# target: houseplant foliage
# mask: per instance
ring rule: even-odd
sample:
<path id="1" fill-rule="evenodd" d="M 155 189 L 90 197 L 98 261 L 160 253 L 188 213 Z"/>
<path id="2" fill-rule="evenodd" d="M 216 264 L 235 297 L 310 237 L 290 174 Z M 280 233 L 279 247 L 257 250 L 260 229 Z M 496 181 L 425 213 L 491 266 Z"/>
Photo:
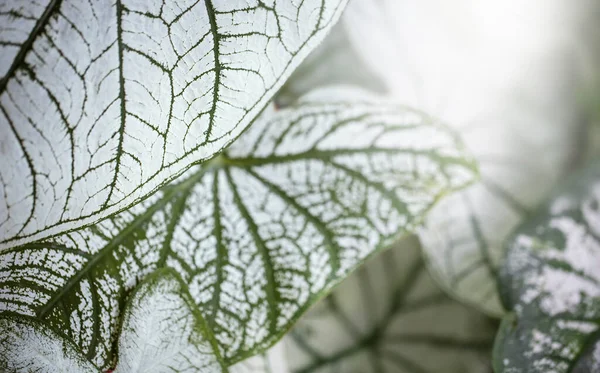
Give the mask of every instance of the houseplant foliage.
<path id="1" fill-rule="evenodd" d="M 572 125 L 571 109 L 546 111 L 561 101 L 570 109 L 570 90 L 539 99 L 540 90 L 519 91 L 520 98 L 534 103 L 518 116 L 502 115 L 516 103 L 501 101 L 474 123 L 399 93 L 407 80 L 390 63 L 410 61 L 411 54 L 399 54 L 384 7 L 394 2 L 352 2 L 336 27 L 347 0 L 267 1 L 94 1 L 52 0 L 37 4 L 17 1 L 0 5 L 0 195 L 0 370 L 10 372 L 202 372 L 260 373 L 357 372 L 491 372 L 594 372 L 600 369 L 598 216 L 598 165 L 584 169 L 534 213 L 566 169 L 595 153 L 574 154 L 588 127 Z M 539 71 L 553 89 L 566 83 L 553 71 Z M 431 60 L 424 67 L 417 75 L 430 74 Z M 374 45 L 386 46 L 380 55 Z"/>
<path id="2" fill-rule="evenodd" d="M 326 299 L 313 309 L 299 322 L 286 340 L 290 371 L 307 373 L 312 372 L 456 372 L 464 373 L 489 371 L 489 356 L 496 328 L 493 322 L 481 313 L 461 304 L 444 293 L 427 272 L 418 239 L 412 236 L 401 241 L 360 268 Z"/>
<path id="3" fill-rule="evenodd" d="M 58 330 L 68 330 L 70 339 L 100 368 L 111 367 L 114 357 L 113 346 L 124 296 L 146 275 L 159 268 L 172 268 L 183 278 L 219 344 L 221 353 L 228 363 L 233 363 L 257 352 L 277 339 L 306 308 L 375 250 L 386 247 L 405 232 L 413 232 L 429 208 L 443 195 L 472 182 L 476 171 L 458 139 L 443 125 L 418 111 L 400 107 L 363 92 L 344 87 L 317 91 L 303 98 L 294 106 L 260 118 L 223 154 L 188 171 L 179 179 L 136 206 L 90 227 L 77 230 L 42 241 L 8 249 L 1 254 L 5 269 L 12 273 L 2 279 L 4 298 L 1 304 L 5 313 L 25 315 L 40 320 Z"/>
<path id="4" fill-rule="evenodd" d="M 577 175 L 566 185 L 523 226 L 517 230 L 513 238 L 509 241 L 507 257 L 500 277 L 505 305 L 514 312 L 505 319 L 501 327 L 495 352 L 495 363 L 497 372 L 547 372 L 596 371 L 600 364 L 600 257 L 600 165 L 596 162 Z"/>
<path id="5" fill-rule="evenodd" d="M 31 241 L 90 224 L 136 203 L 179 175 L 193 163 L 211 158 L 237 137 L 263 108 L 291 72 L 323 37 L 339 16 L 345 4 L 344 0 L 311 1 L 298 4 L 280 1 L 249 4 L 219 0 L 150 2 L 125 1 L 101 2 L 52 0 L 43 3 L 14 1 L 3 5 L 1 100 L 0 131 L 3 159 L 0 172 L 5 203 L 0 220 L 0 249 Z"/>

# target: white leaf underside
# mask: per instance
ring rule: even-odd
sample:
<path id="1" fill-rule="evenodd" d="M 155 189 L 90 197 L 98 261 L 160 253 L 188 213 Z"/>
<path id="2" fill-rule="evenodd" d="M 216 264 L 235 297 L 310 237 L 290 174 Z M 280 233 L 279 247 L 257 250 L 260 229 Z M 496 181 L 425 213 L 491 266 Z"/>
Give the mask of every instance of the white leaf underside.
<path id="1" fill-rule="evenodd" d="M 114 373 L 221 373 L 226 371 L 220 362 L 214 345 L 203 321 L 197 313 L 193 300 L 177 276 L 166 269 L 159 273 L 155 273 L 136 289 L 127 304 L 119 341 L 119 358 Z M 92 364 L 69 342 L 62 336 L 38 321 L 16 318 L 0 318 L 3 334 L 0 338 L 0 366 L 5 373 L 101 373 L 99 369 Z"/>
<path id="2" fill-rule="evenodd" d="M 287 329 L 304 310 L 373 252 L 388 245 L 400 235 L 413 231 L 433 204 L 442 196 L 473 181 L 473 165 L 463 152 L 461 144 L 444 126 L 414 110 L 403 108 L 359 91 L 340 88 L 319 91 L 301 100 L 297 105 L 254 123 L 222 157 L 188 171 L 179 184 L 169 186 L 133 208 L 96 225 L 56 237 L 51 241 L 26 245 L 8 250 L 0 255 L 0 312 L 14 312 L 39 318 L 62 330 L 68 330 L 73 341 L 101 367 L 111 360 L 111 345 L 123 295 L 147 274 L 161 267 L 171 267 L 181 275 L 218 341 L 224 358 L 231 364 L 268 347 Z"/>
<path id="3" fill-rule="evenodd" d="M 500 273 L 504 304 L 516 314 L 504 321 L 495 356 L 498 372 L 515 373 L 569 373 L 588 347 L 597 341 L 600 334 L 600 166 L 594 165 L 583 172 L 576 174 L 566 190 L 555 196 L 529 223 L 518 230 L 509 242 L 506 262 Z M 594 364 L 592 350 L 589 364 Z"/>
<path id="4" fill-rule="evenodd" d="M 488 318 L 479 312 L 469 308 L 450 298 L 437 286 L 425 268 L 418 239 L 409 237 L 373 259 L 360 268 L 327 298 L 306 314 L 284 340 L 287 347 L 288 363 L 293 373 L 481 373 L 490 371 L 490 358 L 495 328 Z"/>
<path id="5" fill-rule="evenodd" d="M 292 71 L 335 23 L 345 4 L 345 0 L 310 0 L 299 2 L 285 0 L 255 1 L 201 0 L 169 1 L 117 0 L 113 1 L 47 0 L 39 2 L 1 1 L 0 6 L 0 181 L 0 249 L 36 240 L 93 223 L 136 203 L 182 173 L 192 163 L 210 158 L 236 138 L 262 109 Z"/>

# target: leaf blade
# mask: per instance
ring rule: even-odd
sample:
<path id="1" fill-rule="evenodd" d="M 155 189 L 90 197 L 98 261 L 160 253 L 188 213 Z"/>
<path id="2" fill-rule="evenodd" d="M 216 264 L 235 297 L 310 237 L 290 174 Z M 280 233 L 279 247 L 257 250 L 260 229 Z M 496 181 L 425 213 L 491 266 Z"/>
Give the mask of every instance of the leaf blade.
<path id="1" fill-rule="evenodd" d="M 133 205 L 185 171 L 192 163 L 209 159 L 233 141 L 265 106 L 272 95 L 336 21 L 345 5 L 345 0 L 313 1 L 302 5 L 302 11 L 277 2 L 272 8 L 262 3 L 250 8 L 223 1 L 191 1 L 185 4 L 168 3 L 161 5 L 118 0 L 116 4 L 84 2 L 74 3 L 53 0 L 46 4 L 10 5 L 1 37 L 14 43 L 1 45 L 2 54 L 14 60 L 0 81 L 0 148 L 6 161 L 0 167 L 0 183 L 6 200 L 0 211 L 0 250 L 89 225 Z M 237 48 L 245 42 L 249 47 Z M 22 46 L 18 52 L 13 44 Z"/>
<path id="2" fill-rule="evenodd" d="M 179 184 L 169 186 L 124 213 L 93 226 L 60 236 L 50 242 L 16 248 L 0 254 L 3 267 L 13 269 L 12 274 L 0 279 L 0 286 L 8 295 L 0 300 L 0 310 L 20 313 L 60 324 L 99 367 L 112 358 L 112 333 L 126 293 L 146 275 L 161 267 L 170 267 L 181 275 L 219 342 L 222 354 L 229 365 L 269 347 L 309 306 L 326 293 L 367 257 L 386 246 L 398 236 L 413 231 L 429 208 L 442 196 L 473 181 L 475 167 L 452 132 L 422 113 L 395 105 L 365 93 L 344 88 L 318 92 L 303 99 L 297 105 L 255 123 L 223 157 L 190 170 Z M 100 331 L 100 343 L 93 346 L 91 334 L 77 327 L 79 319 L 90 320 Z M 89 301 L 92 284 L 103 300 L 95 309 Z"/>
<path id="3" fill-rule="evenodd" d="M 496 367 L 499 372 L 543 372 L 547 371 L 570 372 L 582 357 L 588 345 L 593 344 L 600 327 L 600 279 L 598 269 L 600 265 L 600 242 L 598 238 L 600 215 L 598 211 L 600 169 L 596 163 L 575 175 L 572 180 L 561 188 L 527 223 L 520 227 L 508 243 L 507 258 L 500 275 L 503 292 L 503 300 L 507 308 L 514 310 L 514 315 L 504 321 L 495 352 Z"/>

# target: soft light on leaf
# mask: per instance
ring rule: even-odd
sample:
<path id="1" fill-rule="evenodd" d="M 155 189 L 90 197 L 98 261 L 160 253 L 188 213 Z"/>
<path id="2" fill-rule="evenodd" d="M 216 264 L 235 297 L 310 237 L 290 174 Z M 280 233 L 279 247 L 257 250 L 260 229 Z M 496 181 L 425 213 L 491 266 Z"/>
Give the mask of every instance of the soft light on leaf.
<path id="1" fill-rule="evenodd" d="M 291 72 L 322 39 L 343 10 L 346 0 L 273 1 L 269 2 L 217 0 L 151 1 L 118 0 L 114 2 L 77 0 L 63 1 L 48 0 L 37 2 L 8 1 L 2 4 L 0 39 L 0 191 L 4 198 L 0 210 L 0 248 L 6 248 L 91 224 L 134 204 L 180 174 L 193 163 L 210 158 L 236 138 L 262 109 Z"/>
<path id="2" fill-rule="evenodd" d="M 8 317 L 0 317 L 0 370 L 4 373 L 27 373 L 31 372 L 40 373 L 100 373 L 98 369 L 83 356 L 72 343 L 68 342 L 65 338 L 38 321 L 29 320 L 24 318 Z"/>
<path id="3" fill-rule="evenodd" d="M 336 289 L 332 294 L 304 316 L 285 340 L 288 347 L 287 354 L 290 366 L 295 373 L 418 373 L 479 373 L 490 372 L 490 357 L 495 328 L 490 320 L 482 314 L 461 304 L 445 295 L 428 274 L 422 259 L 418 240 L 411 236 L 368 262 Z"/>
<path id="4" fill-rule="evenodd" d="M 471 183 L 475 176 L 474 166 L 458 139 L 444 125 L 419 112 L 346 87 L 318 91 L 272 117 L 257 121 L 219 158 L 189 170 L 179 183 L 167 186 L 147 200 L 120 214 L 93 226 L 58 236 L 50 241 L 26 245 L 8 250 L 0 255 L 0 312 L 12 312 L 35 317 L 68 332 L 70 337 L 98 366 L 105 367 L 112 356 L 113 337 L 123 297 L 145 275 L 163 267 L 173 268 L 184 280 L 218 342 L 224 359 L 231 364 L 253 355 L 274 343 L 306 309 L 371 254 L 393 242 L 399 236 L 414 231 L 429 209 L 444 195 Z"/>
<path id="5" fill-rule="evenodd" d="M 536 215 L 518 230 L 509 242 L 506 261 L 500 274 L 504 305 L 515 312 L 504 321 L 495 348 L 495 364 L 497 373 L 568 373 L 583 355 L 585 349 L 598 339 L 594 335 L 600 332 L 600 162 L 580 173 Z"/>
<path id="6" fill-rule="evenodd" d="M 160 270 L 147 278 L 133 293 L 128 301 L 125 309 L 119 342 L 119 354 L 116 368 L 109 372 L 120 373 L 223 373 L 228 371 L 222 366 L 213 337 L 208 330 L 184 284 L 172 270 Z M 0 338 L 0 367 L 3 373 L 101 373 L 66 337 L 55 332 L 39 321 L 10 316 L 0 319 L 2 334 Z"/>
<path id="7" fill-rule="evenodd" d="M 123 316 L 123 323 L 119 339 L 118 363 L 113 373 L 221 373 L 226 372 L 221 363 L 214 338 L 208 329 L 185 286 L 172 270 L 162 270 L 152 275 L 139 286 L 129 300 Z"/>

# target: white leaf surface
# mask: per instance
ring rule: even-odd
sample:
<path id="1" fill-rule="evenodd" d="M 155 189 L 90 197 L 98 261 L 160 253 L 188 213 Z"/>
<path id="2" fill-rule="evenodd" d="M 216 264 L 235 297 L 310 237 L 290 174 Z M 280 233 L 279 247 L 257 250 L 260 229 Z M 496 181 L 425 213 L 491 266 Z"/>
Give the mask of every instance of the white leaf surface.
<path id="1" fill-rule="evenodd" d="M 255 1 L 204 0 L 162 1 L 117 0 L 112 1 L 46 0 L 37 2 L 3 1 L 0 5 L 0 164 L 0 249 L 46 237 L 93 223 L 136 203 L 179 175 L 194 162 L 209 159 L 236 138 L 263 108 L 293 70 L 334 24 L 345 5 L 345 0 L 312 0 L 293 2 L 287 0 Z"/>
<path id="2" fill-rule="evenodd" d="M 116 368 L 109 372 L 120 373 L 225 373 L 213 337 L 208 330 L 185 286 L 173 271 L 162 270 L 149 276 L 133 293 L 127 303 L 119 339 L 119 352 Z M 0 338 L 0 367 L 3 373 L 100 373 L 99 369 L 94 366 L 64 335 L 60 335 L 41 322 L 9 316 L 5 318 L 0 318 L 3 334 Z"/>
<path id="3" fill-rule="evenodd" d="M 128 303 L 124 316 L 119 342 L 118 362 L 114 373 L 221 373 L 225 372 L 218 358 L 217 346 L 204 321 L 201 317 L 188 291 L 172 271 L 161 271 L 153 275 L 137 288 Z"/>
<path id="4" fill-rule="evenodd" d="M 1 317 L 0 322 L 0 370 L 5 373 L 100 373 L 98 369 L 76 350 L 76 346 L 69 342 L 62 336 L 47 328 L 40 322 L 17 318 L 9 318 Z"/>
<path id="5" fill-rule="evenodd" d="M 61 235 L 50 240 L 12 248 L 0 254 L 0 312 L 19 313 L 57 324 L 100 367 L 112 360 L 115 330 L 123 297 L 147 274 L 164 267 L 172 268 L 183 278 L 219 344 L 226 364 L 232 364 L 267 349 L 289 328 L 308 307 L 319 299 L 371 254 L 387 246 L 400 236 L 414 231 L 430 208 L 443 196 L 473 182 L 476 177 L 475 166 L 458 139 L 446 126 L 419 112 L 361 91 L 338 87 L 314 92 L 293 106 L 257 121 L 220 157 L 189 170 L 179 183 L 170 185 L 133 208 L 90 227 Z"/>

